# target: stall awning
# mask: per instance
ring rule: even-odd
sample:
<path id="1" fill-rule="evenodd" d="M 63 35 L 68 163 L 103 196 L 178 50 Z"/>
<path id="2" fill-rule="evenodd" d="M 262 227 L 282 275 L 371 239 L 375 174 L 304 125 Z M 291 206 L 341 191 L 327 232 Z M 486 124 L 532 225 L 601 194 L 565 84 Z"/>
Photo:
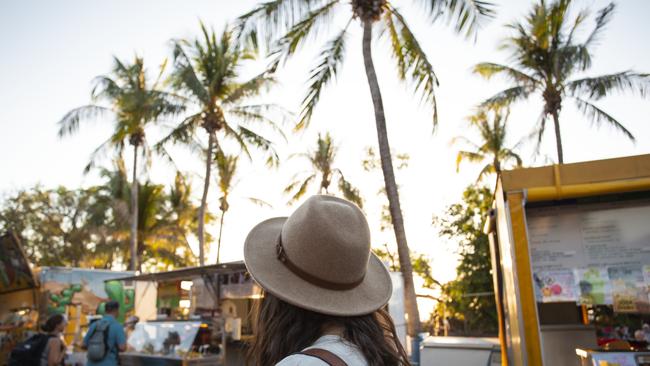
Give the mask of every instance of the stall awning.
<path id="1" fill-rule="evenodd" d="M 29 262 L 22 248 L 18 237 L 10 232 L 0 236 L 0 294 L 4 294 L 13 292 L 30 289 L 37 287 L 37 281 L 30 267 Z"/>
<path id="2" fill-rule="evenodd" d="M 109 281 L 113 280 L 126 281 L 152 281 L 159 282 L 168 281 L 189 280 L 194 278 L 198 278 L 211 275 L 224 273 L 224 274 L 246 270 L 246 268 L 243 261 L 238 261 L 236 262 L 231 262 L 204 266 L 190 267 L 169 271 L 154 273 L 143 274 L 129 277 L 123 277 L 106 280 Z"/>

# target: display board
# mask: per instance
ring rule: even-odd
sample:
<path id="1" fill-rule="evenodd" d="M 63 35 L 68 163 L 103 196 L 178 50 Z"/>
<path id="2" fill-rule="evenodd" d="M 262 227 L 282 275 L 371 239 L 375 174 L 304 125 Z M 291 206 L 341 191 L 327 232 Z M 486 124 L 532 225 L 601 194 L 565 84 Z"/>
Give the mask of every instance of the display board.
<path id="1" fill-rule="evenodd" d="M 611 304 L 618 312 L 650 312 L 650 301 L 648 296 L 650 281 L 650 200 L 637 201 L 562 205 L 547 207 L 531 207 L 526 210 L 526 216 L 531 258 L 538 301 L 543 302 L 575 301 L 584 304 Z"/>

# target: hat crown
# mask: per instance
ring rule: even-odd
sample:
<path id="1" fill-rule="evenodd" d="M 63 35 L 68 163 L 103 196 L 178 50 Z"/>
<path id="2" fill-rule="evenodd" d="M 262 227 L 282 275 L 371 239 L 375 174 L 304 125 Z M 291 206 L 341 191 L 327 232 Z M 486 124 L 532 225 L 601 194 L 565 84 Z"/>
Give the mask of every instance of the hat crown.
<path id="1" fill-rule="evenodd" d="M 332 283 L 349 284 L 360 281 L 365 275 L 370 255 L 370 232 L 365 216 L 355 204 L 332 196 L 318 195 L 310 198 L 297 209 L 287 220 L 282 229 L 281 238 L 283 249 L 288 259 L 301 270 L 316 278 Z"/>

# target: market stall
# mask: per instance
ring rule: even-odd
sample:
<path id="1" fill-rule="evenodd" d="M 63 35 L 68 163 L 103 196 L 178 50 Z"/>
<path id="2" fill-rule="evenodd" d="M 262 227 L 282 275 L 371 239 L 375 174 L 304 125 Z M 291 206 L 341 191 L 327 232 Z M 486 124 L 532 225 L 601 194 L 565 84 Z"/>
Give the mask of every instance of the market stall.
<path id="1" fill-rule="evenodd" d="M 38 308 L 38 283 L 31 269 L 17 237 L 11 233 L 6 233 L 0 237 L 0 365 L 5 365 L 10 351 L 17 343 L 22 341 L 37 330 Z"/>
<path id="2" fill-rule="evenodd" d="M 650 155 L 631 157 L 502 172 L 497 184 L 493 216 L 486 229 L 490 236 L 494 280 L 500 326 L 500 338 L 504 365 L 642 365 L 650 336 L 650 301 L 649 297 L 650 273 Z M 610 363 L 599 363 L 608 358 Z"/>
<path id="3" fill-rule="evenodd" d="M 128 337 L 128 351 L 120 354 L 122 365 L 129 366 L 181 365 L 185 366 L 204 365 L 242 365 L 247 340 L 253 335 L 252 323 L 249 315 L 254 304 L 261 296 L 261 290 L 248 274 L 242 261 L 222 264 L 188 268 L 165 272 L 134 276 L 120 279 L 124 281 L 154 283 L 156 287 L 156 316 L 138 323 Z M 136 293 L 136 299 L 142 294 Z"/>

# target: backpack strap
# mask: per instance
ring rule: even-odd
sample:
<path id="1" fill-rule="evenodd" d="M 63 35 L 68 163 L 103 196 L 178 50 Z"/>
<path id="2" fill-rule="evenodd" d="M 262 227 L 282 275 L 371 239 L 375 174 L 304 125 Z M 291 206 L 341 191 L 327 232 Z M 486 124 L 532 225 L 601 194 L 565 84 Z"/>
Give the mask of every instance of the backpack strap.
<path id="1" fill-rule="evenodd" d="M 312 348 L 301 351 L 299 354 L 305 355 L 317 358 L 321 360 L 331 366 L 347 366 L 347 364 L 338 356 L 332 352 L 324 349 L 316 348 Z"/>

